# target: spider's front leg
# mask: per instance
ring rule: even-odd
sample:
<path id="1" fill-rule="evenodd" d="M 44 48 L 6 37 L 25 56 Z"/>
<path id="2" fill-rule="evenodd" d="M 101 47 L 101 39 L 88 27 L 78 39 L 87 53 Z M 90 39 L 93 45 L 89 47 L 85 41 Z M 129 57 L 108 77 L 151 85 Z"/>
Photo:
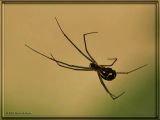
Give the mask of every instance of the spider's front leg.
<path id="1" fill-rule="evenodd" d="M 55 59 L 51 53 L 52 60 L 56 62 L 58 66 L 70 69 L 74 70 L 85 71 L 93 71 L 90 67 L 86 67 L 74 65 L 71 65 L 67 63 L 65 63 L 61 61 Z"/>
<path id="2" fill-rule="evenodd" d="M 87 71 L 91 71 L 91 68 L 87 67 L 72 65 L 68 64 L 61 61 L 56 60 L 51 53 L 51 57 L 48 56 L 34 49 L 26 44 L 24 45 L 27 47 L 36 53 L 37 53 L 43 56 L 43 57 L 47 57 L 46 58 L 56 62 L 59 66 L 70 69 L 74 70 Z"/>
<path id="3" fill-rule="evenodd" d="M 87 46 L 86 40 L 86 36 L 90 34 L 99 33 L 97 32 L 89 32 L 91 33 L 87 33 L 83 34 L 84 41 L 85 47 L 85 49 L 87 53 L 92 60 L 93 62 L 98 63 L 96 61 L 89 52 Z"/>
<path id="4" fill-rule="evenodd" d="M 93 60 L 81 51 L 73 42 L 65 33 L 59 23 L 56 17 L 55 19 L 57 23 L 59 28 L 66 39 L 78 50 L 81 55 L 82 55 L 91 62 L 93 62 Z"/>

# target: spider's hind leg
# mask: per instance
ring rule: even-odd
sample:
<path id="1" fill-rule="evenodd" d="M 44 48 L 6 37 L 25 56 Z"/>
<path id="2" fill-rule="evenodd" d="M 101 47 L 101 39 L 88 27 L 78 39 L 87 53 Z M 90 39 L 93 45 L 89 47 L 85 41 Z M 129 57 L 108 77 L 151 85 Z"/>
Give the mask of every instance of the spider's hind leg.
<path id="1" fill-rule="evenodd" d="M 146 66 L 148 65 L 146 64 L 144 65 L 134 69 L 127 72 L 117 72 L 117 74 L 128 74 L 137 70 Z"/>
<path id="2" fill-rule="evenodd" d="M 123 92 L 117 96 L 113 95 L 114 96 L 111 96 L 113 100 L 117 99 L 118 98 L 124 94 L 126 92 Z"/>
<path id="3" fill-rule="evenodd" d="M 116 99 L 118 98 L 124 94 L 126 92 L 124 92 L 117 96 L 113 95 L 109 90 L 103 81 L 99 72 L 97 72 L 99 79 L 102 85 L 106 91 L 114 101 Z"/>

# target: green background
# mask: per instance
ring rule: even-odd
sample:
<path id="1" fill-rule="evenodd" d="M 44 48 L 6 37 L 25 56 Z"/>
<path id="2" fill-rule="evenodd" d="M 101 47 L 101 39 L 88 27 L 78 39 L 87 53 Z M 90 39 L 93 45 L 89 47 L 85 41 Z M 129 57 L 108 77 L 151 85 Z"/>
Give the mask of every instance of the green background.
<path id="1" fill-rule="evenodd" d="M 4 116 L 38 117 L 152 117 L 156 115 L 156 104 L 155 95 L 156 97 L 155 60 L 156 31 L 155 14 L 156 10 L 154 4 L 3 4 L 3 33 L 4 59 L 3 66 L 4 70 L 3 89 L 3 108 Z M 59 30 L 54 17 L 57 17 L 65 32 L 82 51 L 84 51 L 83 34 L 89 32 L 99 32 L 98 34 L 94 34 L 87 37 L 89 50 L 94 57 L 95 57 L 99 64 L 109 64 L 113 62 L 106 58 L 118 57 L 118 60 L 113 67 L 116 71 L 128 71 L 148 63 L 149 65 L 132 73 L 127 75 L 118 75 L 114 81 L 110 82 L 104 81 L 112 93 L 117 95 L 124 91 L 126 92 L 125 94 L 116 100 L 112 100 L 100 83 L 96 72 L 81 72 L 69 70 L 61 68 L 54 63 L 28 49 L 24 44 L 27 44 L 36 49 L 49 56 L 50 52 L 58 59 L 68 63 L 85 66 L 89 66 L 90 63 L 72 47 Z M 20 114 L 7 114 L 7 112 L 17 112 Z M 21 114 L 24 112 L 30 112 L 33 114 Z"/>

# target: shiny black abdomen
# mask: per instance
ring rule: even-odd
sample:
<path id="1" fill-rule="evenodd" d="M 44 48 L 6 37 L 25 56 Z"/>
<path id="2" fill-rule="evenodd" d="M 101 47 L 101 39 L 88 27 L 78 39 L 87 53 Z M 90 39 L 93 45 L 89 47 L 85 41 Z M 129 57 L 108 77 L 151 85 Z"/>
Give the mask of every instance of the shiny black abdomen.
<path id="1" fill-rule="evenodd" d="M 105 67 L 101 68 L 100 73 L 102 78 L 106 80 L 111 81 L 116 78 L 116 71 L 111 68 L 103 68 Z"/>
<path id="2" fill-rule="evenodd" d="M 99 71 L 102 78 L 106 80 L 111 81 L 114 79 L 115 79 L 116 75 L 116 71 L 111 68 L 107 68 L 99 66 L 96 64 L 92 63 L 91 62 L 90 67 L 96 71 Z"/>

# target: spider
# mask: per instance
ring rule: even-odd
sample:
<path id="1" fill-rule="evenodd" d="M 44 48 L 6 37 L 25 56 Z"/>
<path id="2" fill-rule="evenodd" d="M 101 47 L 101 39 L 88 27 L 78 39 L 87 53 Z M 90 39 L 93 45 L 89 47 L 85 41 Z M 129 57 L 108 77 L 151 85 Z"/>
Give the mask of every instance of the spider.
<path id="1" fill-rule="evenodd" d="M 107 60 L 113 60 L 112 64 L 106 65 L 99 65 L 95 59 L 93 57 L 88 50 L 86 40 L 86 36 L 92 34 L 99 33 L 97 32 L 91 32 L 83 34 L 83 38 L 85 47 L 86 54 L 79 49 L 65 33 L 62 28 L 60 24 L 59 23 L 58 19 L 55 17 L 56 22 L 59 28 L 63 35 L 66 39 L 67 40 L 73 45 L 75 49 L 89 61 L 90 61 L 90 63 L 88 67 L 80 66 L 76 65 L 72 65 L 61 61 L 56 59 L 50 52 L 50 56 L 48 56 L 34 49 L 26 44 L 24 45 L 33 51 L 53 61 L 57 63 L 58 66 L 69 69 L 79 71 L 95 71 L 97 74 L 99 78 L 100 82 L 104 88 L 105 90 L 113 100 L 114 100 L 118 98 L 124 94 L 126 92 L 123 92 L 120 94 L 116 96 L 110 92 L 110 91 L 105 84 L 103 80 L 111 81 L 115 79 L 118 73 L 119 74 L 128 74 L 137 70 L 141 68 L 146 66 L 147 64 L 144 65 L 137 68 L 131 70 L 127 72 L 117 72 L 110 67 L 113 66 L 117 60 L 117 58 L 110 58 Z"/>

